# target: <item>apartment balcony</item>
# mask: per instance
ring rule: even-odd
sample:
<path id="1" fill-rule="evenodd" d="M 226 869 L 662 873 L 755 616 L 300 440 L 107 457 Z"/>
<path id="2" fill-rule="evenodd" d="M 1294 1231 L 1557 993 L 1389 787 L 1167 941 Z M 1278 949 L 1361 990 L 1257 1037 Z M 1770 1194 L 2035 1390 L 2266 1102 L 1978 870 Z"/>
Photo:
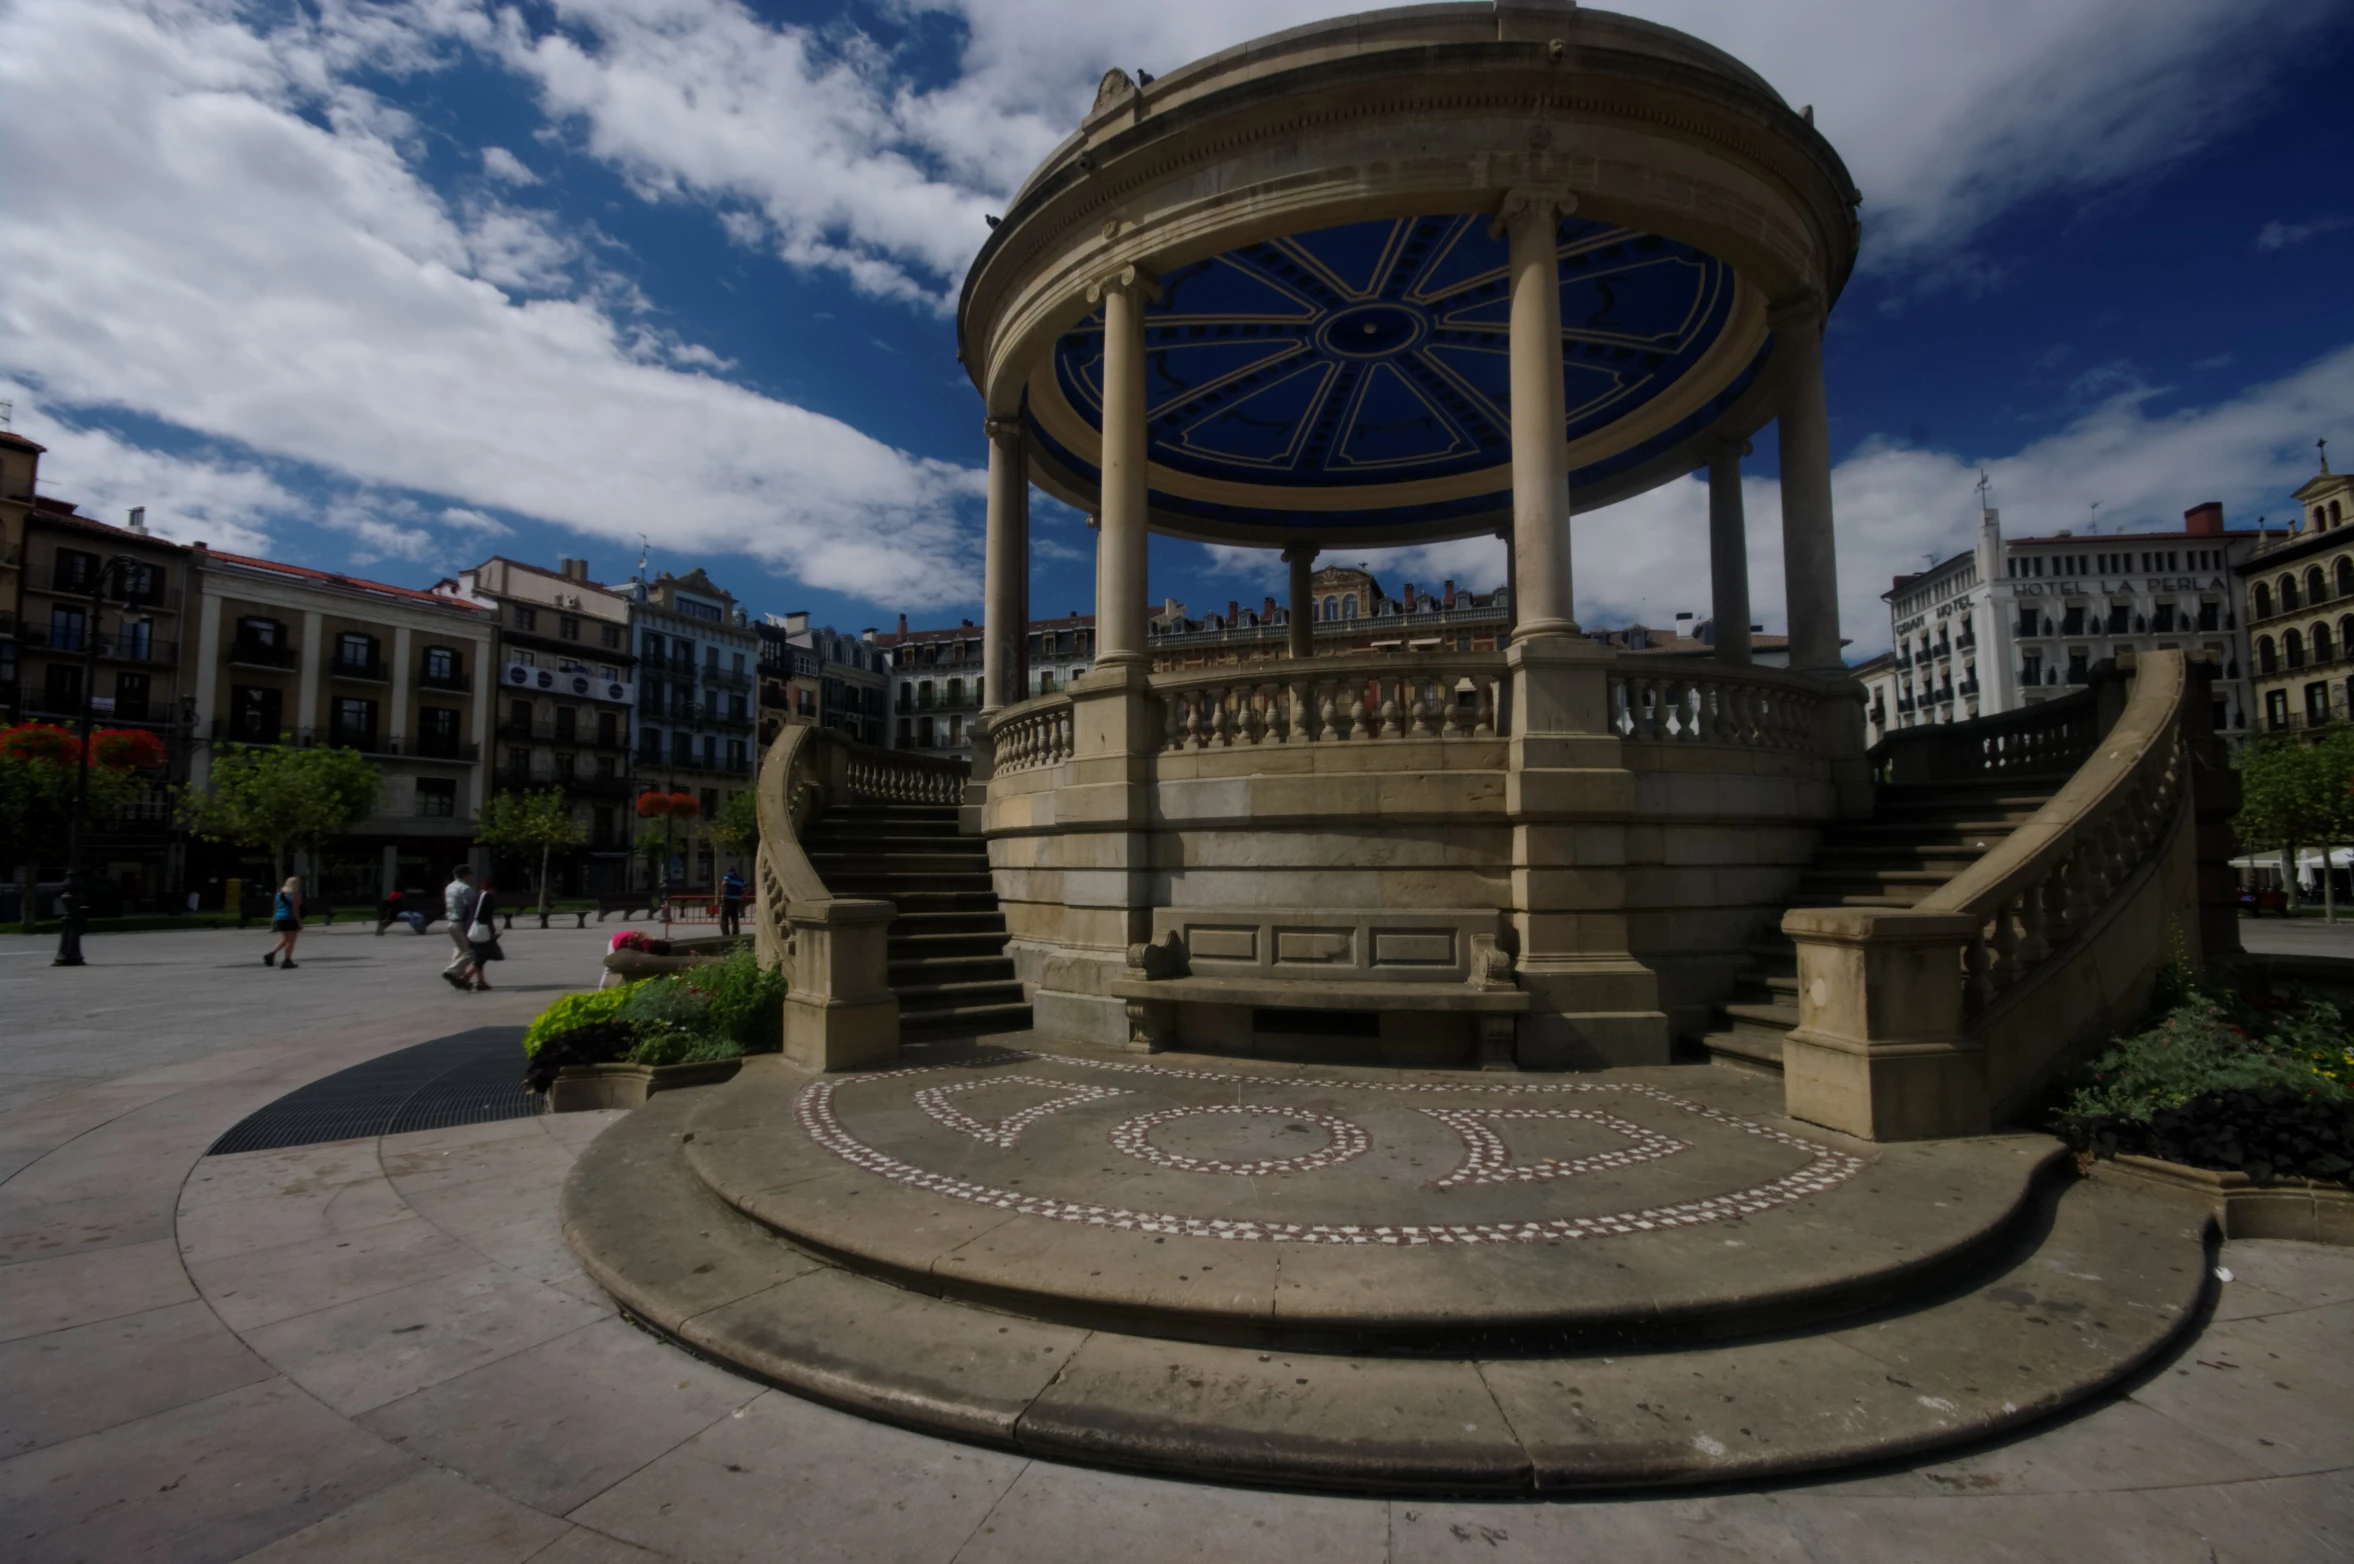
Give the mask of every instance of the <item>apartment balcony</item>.
<path id="1" fill-rule="evenodd" d="M 1965 697 L 1976 697 L 1980 692 L 1980 682 L 1974 678 L 1963 682 L 1957 686 L 1958 693 Z"/>
<path id="2" fill-rule="evenodd" d="M 1914 666 L 1914 658 L 1909 651 L 1898 656 L 1894 662 L 1894 667 L 1899 670 L 1908 670 Z"/>
<path id="3" fill-rule="evenodd" d="M 386 684 L 391 683 L 391 672 L 389 664 L 380 658 L 363 659 L 338 657 L 327 665 L 328 676 L 334 679 L 350 682 Z"/>
<path id="4" fill-rule="evenodd" d="M 267 643 L 240 638 L 232 641 L 228 653 L 230 666 L 285 671 L 296 669 L 299 661 L 299 649 L 292 646 Z"/>
<path id="5" fill-rule="evenodd" d="M 706 666 L 699 676 L 705 685 L 719 688 L 740 690 L 752 688 L 753 676 L 750 672 L 738 672 Z"/>
<path id="6" fill-rule="evenodd" d="M 213 742 L 255 745 L 283 745 L 300 748 L 350 748 L 370 756 L 424 760 L 470 765 L 480 759 L 481 747 L 477 742 L 426 737 L 410 739 L 373 730 L 353 729 L 332 725 L 325 729 L 309 728 L 284 729 L 274 735 L 238 731 L 233 719 L 215 718 L 210 725 L 210 737 Z"/>

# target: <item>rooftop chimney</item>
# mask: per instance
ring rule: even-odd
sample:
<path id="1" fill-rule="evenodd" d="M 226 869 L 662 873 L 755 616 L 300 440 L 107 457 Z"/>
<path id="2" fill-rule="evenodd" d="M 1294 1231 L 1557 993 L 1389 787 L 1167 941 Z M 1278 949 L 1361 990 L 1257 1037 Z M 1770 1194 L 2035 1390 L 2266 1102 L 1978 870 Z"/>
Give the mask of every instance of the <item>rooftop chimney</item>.
<path id="1" fill-rule="evenodd" d="M 898 617 L 898 633 L 904 635 L 908 633 L 908 619 L 906 613 L 901 613 Z"/>
<path id="2" fill-rule="evenodd" d="M 1271 596 L 1267 596 L 1264 600 L 1261 616 L 1262 623 L 1271 624 L 1275 621 L 1276 613 L 1276 600 Z"/>
<path id="3" fill-rule="evenodd" d="M 1447 578 L 1444 584 L 1444 607 L 1450 611 L 1455 607 L 1456 595 L 1456 586 L 1453 578 Z"/>
<path id="4" fill-rule="evenodd" d="M 2195 536 L 2213 537 L 2221 535 L 2225 532 L 2222 503 L 2215 501 L 2207 501 L 2194 506 L 2184 512 L 2185 530 Z"/>
<path id="5" fill-rule="evenodd" d="M 1230 600 L 1226 620 L 1228 627 L 1233 627 L 1239 624 L 1239 606 L 1237 600 Z"/>
<path id="6" fill-rule="evenodd" d="M 126 525 L 128 530 L 143 537 L 149 534 L 145 519 L 145 506 L 130 507 Z"/>
<path id="7" fill-rule="evenodd" d="M 1403 606 L 1409 612 L 1414 609 L 1416 601 L 1416 588 L 1414 583 L 1406 581 L 1403 585 Z"/>

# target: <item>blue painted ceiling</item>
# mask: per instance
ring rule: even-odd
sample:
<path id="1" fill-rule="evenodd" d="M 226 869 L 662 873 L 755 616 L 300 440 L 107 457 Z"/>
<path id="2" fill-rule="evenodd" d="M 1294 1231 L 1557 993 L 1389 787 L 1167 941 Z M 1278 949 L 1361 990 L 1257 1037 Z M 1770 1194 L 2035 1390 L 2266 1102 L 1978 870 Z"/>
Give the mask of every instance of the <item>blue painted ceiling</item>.
<path id="1" fill-rule="evenodd" d="M 1156 493 L 1155 505 L 1231 524 L 1316 528 L 1437 521 L 1496 509 L 1509 456 L 1508 246 L 1480 215 L 1361 221 L 1252 245 L 1172 271 L 1145 317 L 1150 460 L 1173 472 L 1264 487 L 1264 506 L 1220 505 Z M 1559 245 L 1567 440 L 1579 440 L 1645 406 L 1700 361 L 1729 324 L 1736 282 L 1728 266 L 1672 240 L 1574 218 L 1560 225 Z M 1298 513 L 1283 504 L 1286 491 L 1449 477 L 1495 470 L 1499 485 L 1467 499 L 1417 506 Z M 1062 397 L 1093 427 L 1101 429 L 1102 323 L 1100 314 L 1060 338 L 1052 367 Z M 1588 481 L 1689 433 L 1689 421 L 1582 474 Z M 1754 377 L 1754 363 L 1696 418 L 1704 423 Z M 1040 434 L 1057 459 L 1092 478 L 1093 466 Z"/>

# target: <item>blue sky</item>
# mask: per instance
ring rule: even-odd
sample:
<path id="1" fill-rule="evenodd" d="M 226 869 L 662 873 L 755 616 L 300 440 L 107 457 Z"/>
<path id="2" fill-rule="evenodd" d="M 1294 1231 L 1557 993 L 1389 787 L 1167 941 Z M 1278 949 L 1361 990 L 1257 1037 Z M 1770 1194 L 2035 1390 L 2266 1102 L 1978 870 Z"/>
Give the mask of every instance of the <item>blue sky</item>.
<path id="1" fill-rule="evenodd" d="M 749 9 L 733 0 L 573 0 L 516 7 L 462 0 L 254 7 L 200 0 L 7 0 L 0 8 L 0 382 L 17 430 L 49 446 L 43 488 L 108 518 L 137 503 L 171 536 L 414 584 L 497 551 L 543 562 L 580 554 L 608 581 L 630 573 L 645 537 L 656 569 L 702 564 L 758 611 L 802 608 L 845 628 L 978 617 L 981 436 L 977 399 L 955 362 L 949 306 L 990 212 L 1077 119 L 1107 65 L 1155 70 L 1340 7 L 1273 0 L 1071 6 L 1055 0 L 940 0 Z M 2354 141 L 2335 102 L 2354 59 L 2354 12 L 2316 0 L 1667 1 L 1623 7 L 1728 47 L 1815 114 L 1864 189 L 1865 255 L 1828 338 L 1844 624 L 1856 656 L 1886 644 L 1886 579 L 1966 539 L 1983 465 L 2012 531 L 2168 526 L 2193 502 L 2222 499 L 2236 524 L 2285 513 L 2323 435 L 2354 463 Z M 1705 494 L 1684 480 L 1574 523 L 1580 618 L 1595 625 L 1704 609 Z M 1153 590 L 1203 610 L 1281 590 L 1273 556 L 1155 541 Z M 1088 535 L 1075 516 L 1041 500 L 1032 606 L 1040 615 L 1090 607 Z M 1487 540 L 1368 557 L 1388 579 L 1495 585 L 1501 550 Z M 1780 578 L 1769 430 L 1750 487 L 1757 617 L 1779 629 Z"/>

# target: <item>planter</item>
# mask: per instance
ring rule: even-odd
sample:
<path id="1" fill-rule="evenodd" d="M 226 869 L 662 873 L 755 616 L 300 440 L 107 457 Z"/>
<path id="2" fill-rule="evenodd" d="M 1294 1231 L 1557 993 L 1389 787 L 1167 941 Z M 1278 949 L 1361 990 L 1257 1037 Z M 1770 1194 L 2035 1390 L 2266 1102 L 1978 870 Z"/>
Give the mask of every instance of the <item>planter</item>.
<path id="1" fill-rule="evenodd" d="M 741 1058 L 660 1066 L 617 1063 L 567 1067 L 559 1071 L 548 1092 L 548 1111 L 556 1113 L 636 1108 L 652 1096 L 670 1090 L 718 1084 L 733 1078 L 743 1063 Z"/>
<path id="2" fill-rule="evenodd" d="M 2093 1163 L 2093 1177 L 2144 1191 L 2197 1200 L 2208 1207 L 2229 1239 L 2291 1239 L 2354 1247 L 2354 1192 L 2340 1185 L 2299 1178 L 2282 1178 L 2260 1186 L 2241 1173 L 2199 1168 L 2137 1155 L 2125 1154 Z"/>
<path id="3" fill-rule="evenodd" d="M 604 968 L 628 982 L 685 971 L 721 960 L 749 943 L 741 937 L 698 940 L 651 941 L 652 949 L 644 951 L 626 949 L 609 952 L 603 959 Z"/>

